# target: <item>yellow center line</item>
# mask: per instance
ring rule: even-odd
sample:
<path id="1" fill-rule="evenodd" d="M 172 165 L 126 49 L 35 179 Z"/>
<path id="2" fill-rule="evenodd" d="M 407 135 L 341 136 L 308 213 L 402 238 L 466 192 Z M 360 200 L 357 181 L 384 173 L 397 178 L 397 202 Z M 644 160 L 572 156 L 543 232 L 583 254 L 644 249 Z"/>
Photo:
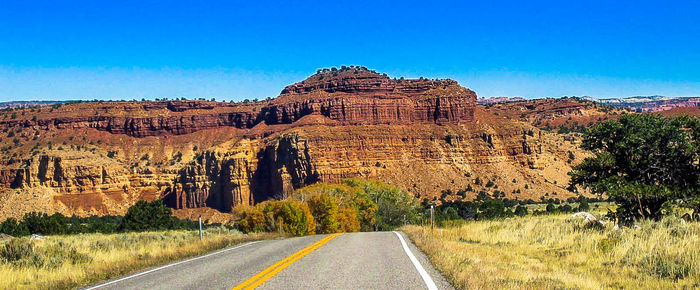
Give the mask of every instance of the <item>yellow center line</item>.
<path id="1" fill-rule="evenodd" d="M 342 233 L 338 233 L 336 234 L 330 235 L 297 252 L 267 268 L 234 288 L 232 290 L 247 289 L 253 289 L 257 287 L 296 261 L 320 247 Z"/>

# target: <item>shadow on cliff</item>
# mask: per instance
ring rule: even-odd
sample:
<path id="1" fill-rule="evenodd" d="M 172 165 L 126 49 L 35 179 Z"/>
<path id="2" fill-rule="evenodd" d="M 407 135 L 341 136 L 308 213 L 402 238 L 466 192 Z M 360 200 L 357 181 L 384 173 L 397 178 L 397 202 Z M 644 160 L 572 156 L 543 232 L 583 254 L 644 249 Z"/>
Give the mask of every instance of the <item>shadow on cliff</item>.
<path id="1" fill-rule="evenodd" d="M 251 205 L 270 199 L 278 199 L 287 197 L 293 190 L 318 181 L 320 176 L 313 168 L 306 140 L 301 140 L 296 134 L 281 137 L 263 148 L 256 154 L 257 162 L 251 162 L 244 158 L 236 158 L 231 155 L 220 155 L 213 152 L 205 152 L 188 165 L 181 169 L 172 187 L 167 188 L 161 195 L 166 205 L 175 209 L 209 207 L 224 212 L 230 212 L 236 204 Z"/>
<path id="2" fill-rule="evenodd" d="M 252 177 L 251 184 L 251 191 L 253 194 L 253 199 L 255 203 L 275 198 L 284 198 L 293 192 L 293 190 L 319 181 L 319 174 L 313 169 L 309 153 L 309 149 L 305 141 L 301 141 L 296 135 L 291 135 L 280 138 L 273 146 L 268 146 L 258 153 L 258 165 L 256 170 Z"/>

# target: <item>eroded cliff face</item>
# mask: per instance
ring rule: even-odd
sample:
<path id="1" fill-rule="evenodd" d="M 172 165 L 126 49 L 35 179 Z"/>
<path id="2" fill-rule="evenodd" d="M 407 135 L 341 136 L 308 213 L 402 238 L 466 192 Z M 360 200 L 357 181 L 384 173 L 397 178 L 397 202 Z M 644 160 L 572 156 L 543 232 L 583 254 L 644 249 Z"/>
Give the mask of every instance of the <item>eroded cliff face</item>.
<path id="1" fill-rule="evenodd" d="M 339 182 L 348 177 L 376 178 L 401 186 L 421 198 L 434 199 L 445 189 L 457 190 L 472 186 L 474 197 L 479 190 L 496 191 L 475 183 L 475 177 L 496 182 L 499 192 L 511 198 L 536 199 L 546 193 L 566 197 L 572 194 L 564 189 L 568 179 L 566 173 L 574 160 L 567 160 L 570 149 L 583 156 L 572 141 L 476 106 L 476 93 L 450 80 L 414 80 L 392 79 L 365 69 L 352 68 L 344 70 L 320 72 L 301 82 L 286 87 L 278 98 L 261 102 L 225 103 L 202 101 L 110 102 L 70 104 L 58 107 L 24 109 L 14 118 L 0 117 L 0 126 L 15 137 L 0 139 L 3 151 L 0 161 L 0 217 L 19 216 L 30 210 L 52 211 L 67 214 L 122 214 L 137 200 L 161 198 L 174 209 L 210 208 L 229 213 L 236 205 L 249 205 L 272 198 L 282 198 L 297 188 L 316 182 Z"/>
<path id="2" fill-rule="evenodd" d="M 206 207 L 211 207 L 227 212 L 237 205 L 249 205 L 272 198 L 283 198 L 295 189 L 318 181 L 318 174 L 314 170 L 309 153 L 310 149 L 306 140 L 300 139 L 297 134 L 286 134 L 267 140 L 249 140 L 245 139 L 222 151 L 205 151 L 192 162 L 180 170 L 179 175 L 172 187 L 167 189 L 163 194 L 166 204 L 176 209 Z"/>

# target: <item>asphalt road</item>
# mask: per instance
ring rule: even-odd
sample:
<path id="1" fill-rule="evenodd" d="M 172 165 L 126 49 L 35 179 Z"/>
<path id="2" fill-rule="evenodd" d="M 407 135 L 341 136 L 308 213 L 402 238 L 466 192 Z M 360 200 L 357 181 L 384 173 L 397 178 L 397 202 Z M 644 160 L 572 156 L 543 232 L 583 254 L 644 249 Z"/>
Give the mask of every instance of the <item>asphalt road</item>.
<path id="1" fill-rule="evenodd" d="M 195 258 L 150 269 L 93 286 L 97 289 L 233 289 L 237 287 L 244 289 L 255 287 L 261 289 L 453 289 L 450 285 L 432 266 L 425 255 L 411 243 L 404 233 L 397 232 L 369 232 L 365 233 L 346 233 L 338 235 L 321 235 L 255 242 L 236 246 Z"/>

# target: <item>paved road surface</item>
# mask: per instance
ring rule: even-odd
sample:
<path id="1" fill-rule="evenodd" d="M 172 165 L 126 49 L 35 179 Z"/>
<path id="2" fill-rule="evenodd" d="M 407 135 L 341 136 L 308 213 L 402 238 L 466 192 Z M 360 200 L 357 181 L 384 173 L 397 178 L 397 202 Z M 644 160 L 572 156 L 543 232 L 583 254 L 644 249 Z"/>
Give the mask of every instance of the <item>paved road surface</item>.
<path id="1" fill-rule="evenodd" d="M 150 269 L 94 286 L 98 289 L 231 289 L 235 288 L 244 289 L 255 287 L 259 289 L 433 289 L 453 289 L 442 276 L 434 269 L 422 252 L 415 247 L 403 233 L 393 232 L 368 232 L 366 233 L 346 233 L 338 235 L 321 235 L 255 242 L 240 245 L 192 259 Z"/>

